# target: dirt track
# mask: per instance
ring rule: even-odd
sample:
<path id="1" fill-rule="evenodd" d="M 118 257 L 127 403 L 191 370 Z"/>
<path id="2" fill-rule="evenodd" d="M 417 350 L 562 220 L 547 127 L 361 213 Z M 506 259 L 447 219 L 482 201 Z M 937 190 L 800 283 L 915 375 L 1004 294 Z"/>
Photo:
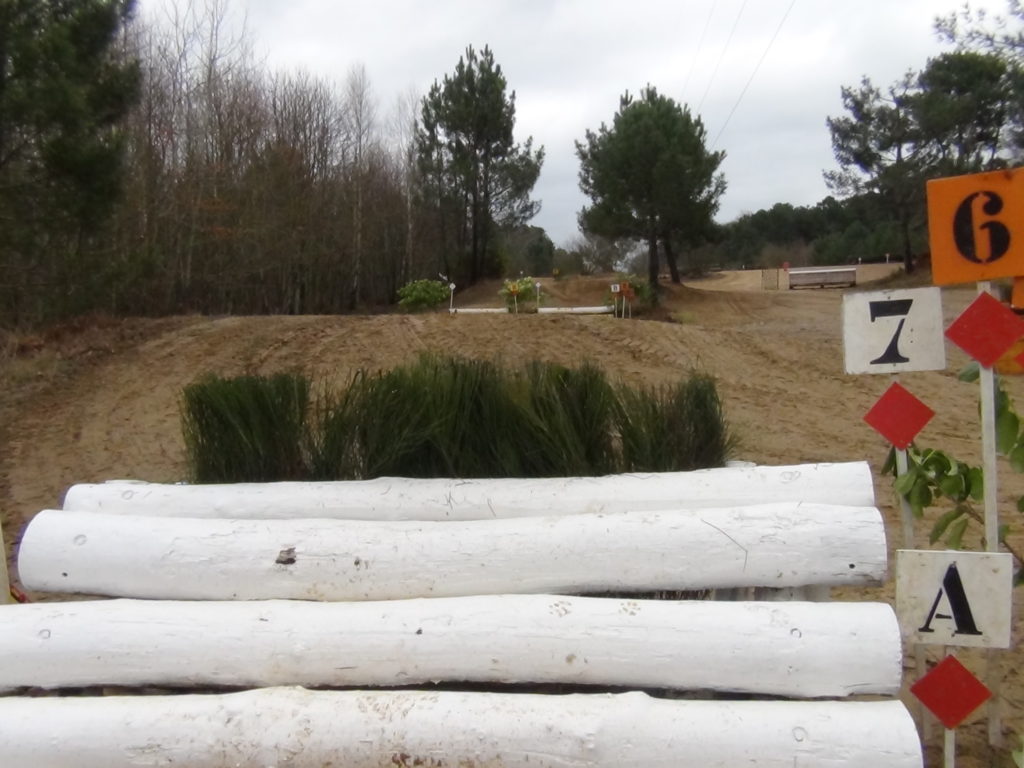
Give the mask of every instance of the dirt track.
<path id="1" fill-rule="evenodd" d="M 867 459 L 876 468 L 876 495 L 890 522 L 890 547 L 900 542 L 890 482 L 877 476 L 886 451 L 883 440 L 861 420 L 865 412 L 890 383 L 886 377 L 844 376 L 842 368 L 840 290 L 760 291 L 760 273 L 732 274 L 669 290 L 662 314 L 676 321 L 621 320 L 609 316 L 453 315 L 211 318 L 117 321 L 70 331 L 64 335 L 21 340 L 18 356 L 0 373 L 0 500 L 9 550 L 14 548 L 25 522 L 39 510 L 59 504 L 63 491 L 73 483 L 118 478 L 172 481 L 184 478 L 183 448 L 176 400 L 182 387 L 203 372 L 227 374 L 302 369 L 335 382 L 345 381 L 356 369 L 394 366 L 424 350 L 517 361 L 532 358 L 571 364 L 590 359 L 630 384 L 667 382 L 694 367 L 718 378 L 729 419 L 742 443 L 737 457 L 766 464 Z M 966 460 L 979 462 L 976 387 L 958 382 L 955 373 L 966 360 L 952 347 L 947 371 L 902 376 L 903 382 L 938 413 L 919 439 L 922 444 L 941 447 Z M 545 281 L 551 301 L 564 304 L 603 304 L 608 281 Z M 1024 733 L 1017 653 L 1003 655 L 1004 703 L 1007 732 Z M 980 716 L 961 732 L 961 766 L 1012 765 L 1005 749 L 990 764 Z M 1024 493 L 1022 479 L 1007 469 L 1000 474 L 1004 514 L 1015 530 L 1011 541 L 1024 546 L 1024 524 L 1014 510 L 1011 496 Z M 459 296 L 459 303 L 497 306 L 496 286 L 483 286 Z M 946 291 L 946 316 L 953 318 L 973 297 L 971 290 Z M 1012 380 L 1009 388 L 1024 409 L 1022 380 Z M 928 521 L 918 523 L 918 537 L 927 536 Z M 891 586 L 875 594 L 891 599 Z M 929 765 L 941 764 L 932 748 Z M 1021 636 L 1021 622 L 1017 621 L 1015 639 Z"/>

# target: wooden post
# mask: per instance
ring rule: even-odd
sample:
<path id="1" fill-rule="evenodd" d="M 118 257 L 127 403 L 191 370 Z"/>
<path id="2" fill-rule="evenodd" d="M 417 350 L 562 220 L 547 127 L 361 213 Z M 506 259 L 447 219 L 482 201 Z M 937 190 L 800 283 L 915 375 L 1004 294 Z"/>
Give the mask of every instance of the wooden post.
<path id="1" fill-rule="evenodd" d="M 2 529 L 2 521 L 0 521 L 0 555 L 2 555 L 2 565 L 0 565 L 0 604 L 7 604 L 13 602 L 13 598 L 10 587 L 7 563 L 7 552 Z"/>
<path id="2" fill-rule="evenodd" d="M 900 503 L 904 547 L 911 550 L 916 548 L 913 512 L 909 503 L 901 494 Z M 926 672 L 926 648 L 921 644 L 915 643 L 913 647 L 915 667 L 915 678 L 920 679 Z M 931 719 L 926 707 L 918 701 L 916 707 L 921 724 L 922 735 L 926 740 L 930 738 L 933 730 Z M 909 468 L 907 451 L 894 448 L 898 475 L 905 475 Z"/>

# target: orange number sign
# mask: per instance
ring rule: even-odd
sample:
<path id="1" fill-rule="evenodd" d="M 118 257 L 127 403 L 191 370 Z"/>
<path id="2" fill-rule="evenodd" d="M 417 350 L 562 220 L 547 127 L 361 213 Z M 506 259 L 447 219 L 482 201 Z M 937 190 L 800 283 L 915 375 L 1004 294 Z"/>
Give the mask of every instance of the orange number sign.
<path id="1" fill-rule="evenodd" d="M 1024 168 L 933 180 L 927 183 L 928 214 L 933 280 L 936 285 L 982 281 L 996 278 L 1024 276 Z"/>

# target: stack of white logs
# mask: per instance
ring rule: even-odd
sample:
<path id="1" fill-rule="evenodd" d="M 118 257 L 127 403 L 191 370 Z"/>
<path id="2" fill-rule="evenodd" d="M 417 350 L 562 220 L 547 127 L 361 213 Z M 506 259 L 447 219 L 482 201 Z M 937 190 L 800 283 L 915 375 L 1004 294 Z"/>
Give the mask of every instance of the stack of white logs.
<path id="1" fill-rule="evenodd" d="M 343 483 L 198 486 L 116 482 L 72 487 L 61 510 L 41 511 L 24 532 L 18 563 L 21 580 L 31 590 L 113 596 L 121 599 L 0 606 L 0 691 L 0 764 L 7 768 L 154 766 L 524 766 L 595 767 L 650 766 L 922 766 L 920 744 L 910 715 L 894 696 L 901 682 L 901 643 L 895 615 L 887 604 L 763 600 L 722 602 L 568 596 L 586 594 L 741 588 L 792 589 L 878 583 L 886 574 L 885 534 L 865 463 L 544 480 L 379 480 Z M 254 688 L 228 694 L 73 697 L 19 697 L 25 690 L 99 687 Z M 523 693 L 550 683 L 627 693 Z M 698 692 L 714 700 L 659 698 L 632 689 Z M 445 682 L 501 692 L 443 690 L 432 684 Z M 729 700 L 731 694 L 755 694 L 755 700 Z M 842 700 L 866 693 L 874 700 Z"/>

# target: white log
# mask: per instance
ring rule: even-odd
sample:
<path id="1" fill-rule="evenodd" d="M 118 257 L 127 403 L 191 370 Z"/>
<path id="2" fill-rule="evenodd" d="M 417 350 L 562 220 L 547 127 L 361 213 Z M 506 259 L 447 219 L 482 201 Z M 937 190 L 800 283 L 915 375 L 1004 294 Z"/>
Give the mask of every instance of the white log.
<path id="1" fill-rule="evenodd" d="M 873 480 L 867 462 L 769 467 L 731 467 L 690 472 L 617 475 L 593 478 L 497 479 L 480 480 L 384 478 L 364 481 L 306 483 L 258 483 L 219 485 L 168 485 L 119 481 L 110 483 L 74 485 L 66 494 L 64 509 L 162 516 L 252 518 L 309 518 L 461 520 L 696 507 L 726 507 L 787 501 L 863 506 L 874 506 Z"/>
<path id="2" fill-rule="evenodd" d="M 33 590 L 144 598 L 230 600 L 276 599 L 368 600 L 511 593 L 561 593 L 678 590 L 752 586 L 780 588 L 801 586 L 880 583 L 886 572 L 886 541 L 882 516 L 876 508 L 793 503 L 684 511 L 597 514 L 458 522 L 310 520 L 241 520 L 149 517 L 49 510 L 37 514 L 25 531 L 18 554 L 21 582 Z"/>
<path id="3" fill-rule="evenodd" d="M 615 309 L 611 306 L 602 305 L 600 306 L 559 307 L 544 307 L 538 308 L 537 312 L 541 314 L 612 314 Z"/>
<path id="4" fill-rule="evenodd" d="M 489 308 L 467 307 L 460 308 L 450 308 L 450 314 L 508 314 L 510 313 L 508 308 Z"/>
<path id="5" fill-rule="evenodd" d="M 438 768 L 442 766 L 522 768 L 729 768 L 751 764 L 765 768 L 922 768 L 921 746 L 912 720 L 901 702 L 835 702 L 681 701 L 654 699 L 642 693 L 554 696 L 514 694 L 408 691 L 386 692 L 314 692 L 301 689 L 268 689 L 231 694 L 137 697 L 0 699 L 0 762 L 7 768 L 129 768 L 176 765 L 192 768 L 235 768 L 242 766 L 377 768 L 384 766 Z"/>
<path id="6" fill-rule="evenodd" d="M 892 607 L 881 603 L 728 603 L 508 595 L 353 603 L 318 603 L 295 601 L 235 602 L 105 601 L 0 605 L 0 688 L 109 685 L 240 686 L 302 685 L 342 687 L 409 685 L 441 680 L 495 683 L 558 683 L 651 688 L 724 690 L 801 697 L 834 697 L 865 693 L 891 694 L 899 689 L 902 674 L 900 633 Z"/>

